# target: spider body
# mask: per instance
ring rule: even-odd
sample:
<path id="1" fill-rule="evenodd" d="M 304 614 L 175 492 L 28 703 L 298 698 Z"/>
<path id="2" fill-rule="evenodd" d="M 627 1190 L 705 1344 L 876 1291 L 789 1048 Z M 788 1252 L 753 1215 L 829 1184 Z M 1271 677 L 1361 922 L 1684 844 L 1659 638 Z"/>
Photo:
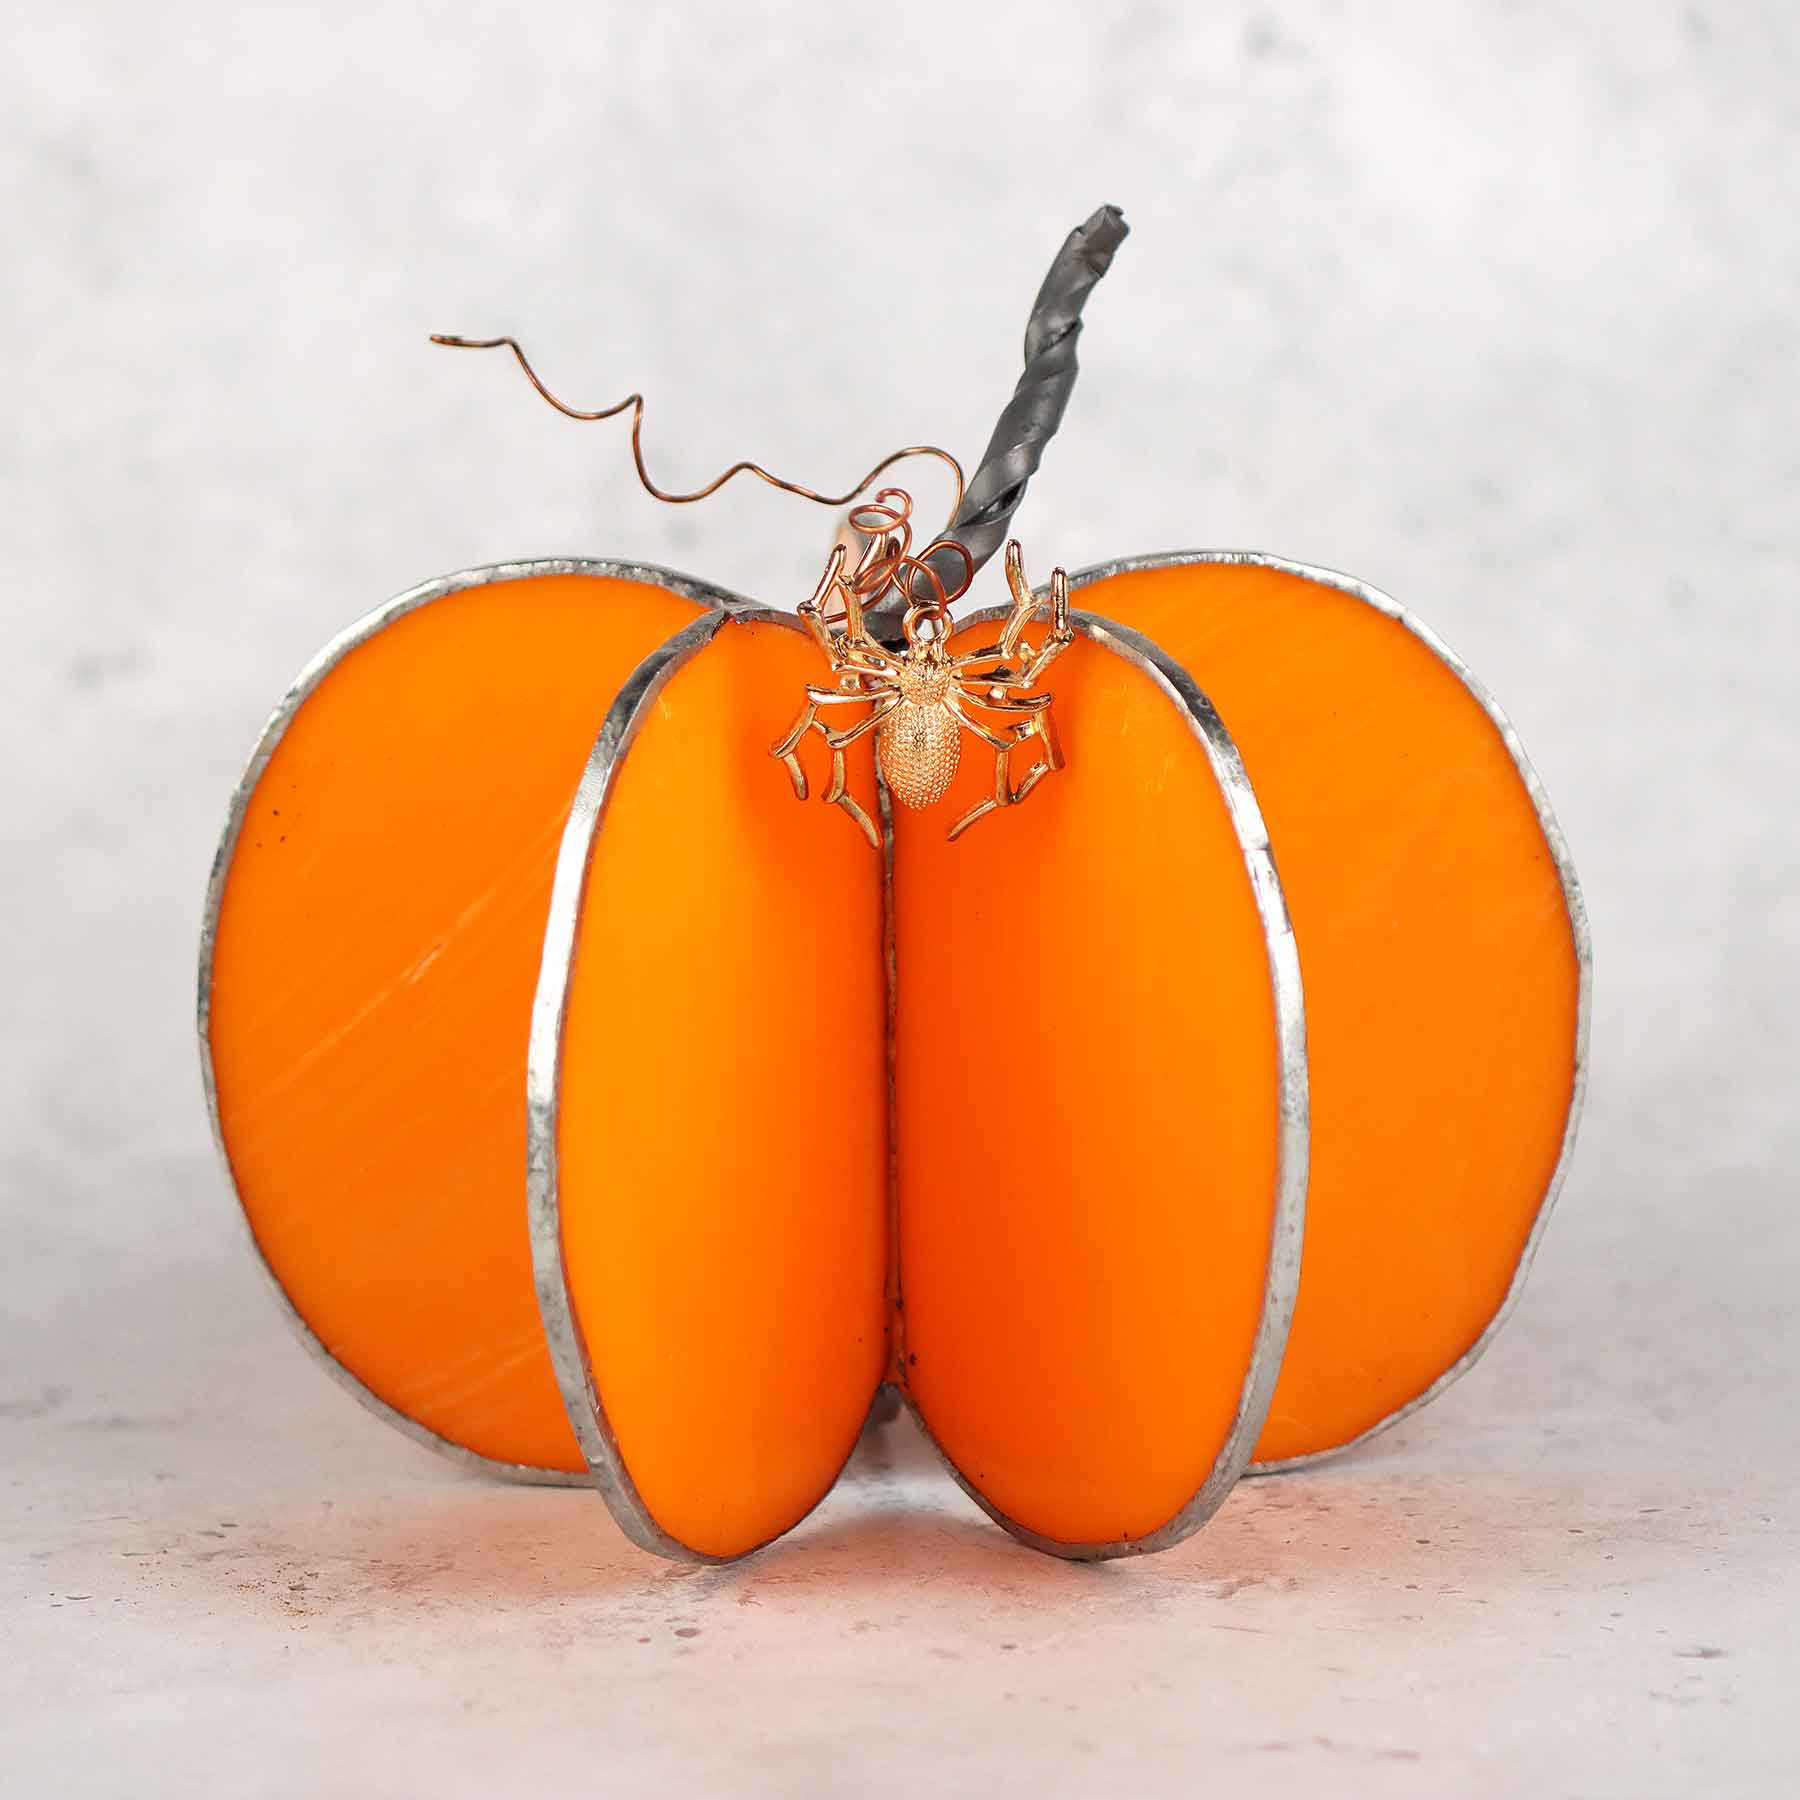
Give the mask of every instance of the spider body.
<path id="1" fill-rule="evenodd" d="M 1025 582 L 1019 544 L 1008 542 L 1004 563 L 1014 606 L 998 642 L 953 655 L 948 648 L 950 598 L 925 558 L 907 556 L 903 539 L 876 537 L 853 574 L 846 575 L 847 545 L 836 546 L 815 594 L 798 609 L 837 683 L 808 683 L 805 702 L 791 729 L 770 751 L 788 769 L 797 797 L 805 800 L 810 788 L 797 751 L 809 731 L 817 731 L 832 752 L 831 775 L 822 799 L 845 809 L 874 846 L 880 842 L 871 817 L 847 790 L 845 751 L 873 730 L 882 774 L 892 796 L 907 807 L 924 808 L 943 798 L 959 765 L 962 735 L 973 735 L 995 753 L 992 792 L 950 826 L 952 840 L 986 814 L 1015 804 L 1063 762 L 1050 713 L 1051 695 L 1032 691 L 1055 658 L 1072 642 L 1064 571 L 1054 571 L 1049 592 L 1050 628 L 1035 650 L 1023 636 L 1042 604 Z M 878 642 L 866 630 L 864 609 L 891 585 L 910 598 L 902 623 L 903 644 L 891 647 Z M 1024 771 L 1015 774 L 1011 756 L 1022 745 L 1036 752 Z M 835 633 L 827 620 L 833 602 L 843 605 L 844 627 Z M 849 706 L 867 709 L 840 726 L 827 722 Z M 921 575 L 936 592 L 921 601 L 916 592 Z"/>
<path id="2" fill-rule="evenodd" d="M 901 699 L 881 722 L 877 732 L 877 753 L 884 778 L 895 797 L 908 807 L 921 808 L 937 802 L 947 791 L 959 763 L 961 724 L 947 702 L 954 678 L 947 662 L 926 661 L 902 666 L 896 680 Z"/>

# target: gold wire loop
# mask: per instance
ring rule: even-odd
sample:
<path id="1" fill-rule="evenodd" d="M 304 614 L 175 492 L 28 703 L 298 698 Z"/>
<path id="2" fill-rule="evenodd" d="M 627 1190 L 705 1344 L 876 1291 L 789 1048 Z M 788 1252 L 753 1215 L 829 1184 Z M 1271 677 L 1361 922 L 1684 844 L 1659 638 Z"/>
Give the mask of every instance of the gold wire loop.
<path id="1" fill-rule="evenodd" d="M 913 571 L 923 572 L 934 588 L 937 603 L 946 606 L 965 593 L 972 583 L 975 567 L 973 555 L 963 543 L 947 537 L 940 537 L 917 559 L 908 559 L 907 586 L 903 589 L 908 599 L 918 603 L 916 589 L 913 585 Z M 961 561 L 964 570 L 947 589 L 932 563 L 940 552 L 947 552 Z"/>
<path id="2" fill-rule="evenodd" d="M 906 641 L 913 649 L 921 649 L 931 645 L 942 645 L 949 635 L 949 614 L 945 608 L 935 605 L 910 607 L 903 616 L 902 627 Z"/>
<path id="3" fill-rule="evenodd" d="M 853 506 L 848 514 L 847 523 L 851 529 L 878 542 L 890 533 L 900 533 L 910 545 L 913 504 L 910 493 L 895 487 L 885 487 L 868 499 Z"/>

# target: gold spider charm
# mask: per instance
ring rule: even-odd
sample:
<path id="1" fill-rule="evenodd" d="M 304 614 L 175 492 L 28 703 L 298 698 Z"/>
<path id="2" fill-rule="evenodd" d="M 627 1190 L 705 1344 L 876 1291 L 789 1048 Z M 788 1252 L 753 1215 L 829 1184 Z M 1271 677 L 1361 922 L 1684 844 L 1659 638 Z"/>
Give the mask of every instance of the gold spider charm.
<path id="1" fill-rule="evenodd" d="M 874 846 L 880 843 L 874 824 L 847 789 L 845 749 L 873 730 L 881 772 L 891 793 L 904 805 L 921 809 L 943 798 L 959 763 L 961 734 L 967 732 L 995 751 L 993 791 L 950 826 L 952 841 L 985 815 L 1017 803 L 1063 762 L 1051 715 L 1051 694 L 1032 692 L 1052 662 L 1072 642 L 1065 571 L 1058 567 L 1050 578 L 1050 629 L 1035 650 L 1022 639 L 1041 603 L 1025 582 L 1019 543 L 1008 542 L 1003 563 L 1014 604 L 998 641 L 958 654 L 949 653 L 950 602 L 968 583 L 966 579 L 950 594 L 925 558 L 907 555 L 904 537 L 877 537 L 852 575 L 846 576 L 847 546 L 836 546 L 814 595 L 797 609 L 837 679 L 835 685 L 807 683 L 805 702 L 791 730 L 770 752 L 786 766 L 800 800 L 810 791 L 797 751 L 808 731 L 817 730 L 833 754 L 824 802 L 843 807 Z M 868 635 L 864 610 L 892 585 L 909 600 L 902 622 L 903 647 L 889 648 Z M 869 518 L 904 525 L 906 498 L 888 489 L 851 521 L 861 531 Z M 835 730 L 820 715 L 822 708 L 867 707 L 856 722 Z M 1021 774 L 1014 776 L 1013 750 L 1034 740 L 1036 754 Z M 947 548 L 973 567 L 966 549 L 942 539 L 926 555 Z M 843 630 L 832 631 L 833 602 L 843 606 Z M 933 590 L 925 600 L 918 597 L 922 581 Z"/>

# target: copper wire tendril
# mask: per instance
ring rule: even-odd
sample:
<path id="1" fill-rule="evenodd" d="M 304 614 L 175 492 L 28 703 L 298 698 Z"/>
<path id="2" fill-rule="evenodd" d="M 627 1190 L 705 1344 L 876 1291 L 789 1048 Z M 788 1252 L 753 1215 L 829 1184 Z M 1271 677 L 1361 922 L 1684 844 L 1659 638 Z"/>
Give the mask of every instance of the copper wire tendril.
<path id="1" fill-rule="evenodd" d="M 640 441 L 645 402 L 643 395 L 634 392 L 612 406 L 591 411 L 574 408 L 553 394 L 537 374 L 519 343 L 509 335 L 480 340 L 447 334 L 431 334 L 431 342 L 450 347 L 476 349 L 509 348 L 529 381 L 544 400 L 567 417 L 582 421 L 602 421 L 631 409 L 631 449 L 638 480 L 650 495 L 669 504 L 688 504 L 707 498 L 739 474 L 749 473 L 777 489 L 829 507 L 847 506 L 865 492 L 885 470 L 912 456 L 929 456 L 945 464 L 954 478 L 955 494 L 949 517 L 953 521 L 962 504 L 965 483 L 961 464 L 950 452 L 934 445 L 913 445 L 894 452 L 879 461 L 853 488 L 840 495 L 827 495 L 781 477 L 750 460 L 738 461 L 702 487 L 683 494 L 660 489 L 647 470 Z"/>

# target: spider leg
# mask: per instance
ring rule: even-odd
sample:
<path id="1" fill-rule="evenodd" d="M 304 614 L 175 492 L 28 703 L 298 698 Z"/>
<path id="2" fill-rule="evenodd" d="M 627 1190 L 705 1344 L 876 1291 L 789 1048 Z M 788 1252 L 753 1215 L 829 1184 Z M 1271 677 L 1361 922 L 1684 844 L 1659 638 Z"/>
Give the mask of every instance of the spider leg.
<path id="1" fill-rule="evenodd" d="M 834 734 L 817 717 L 820 706 L 871 702 L 871 696 L 809 683 L 805 687 L 806 701 L 787 735 L 771 747 L 770 754 L 784 764 L 792 781 L 797 799 L 804 801 L 810 793 L 807 778 L 798 756 L 798 747 L 809 729 L 816 729 L 830 742 Z"/>
<path id="2" fill-rule="evenodd" d="M 1013 731 L 994 731 L 969 713 L 967 698 L 953 687 L 944 697 L 944 703 L 966 730 L 980 738 L 991 747 L 1004 751 L 1015 741 Z"/>
<path id="3" fill-rule="evenodd" d="M 809 605 L 803 605 L 797 609 L 799 616 L 806 626 L 816 645 L 833 668 L 838 667 L 839 657 L 837 642 L 818 609 Z"/>
<path id="4" fill-rule="evenodd" d="M 797 612 L 825 657 L 832 673 L 881 674 L 898 667 L 899 659 L 882 647 L 853 633 L 834 634 L 817 609 L 803 605 Z"/>
<path id="5" fill-rule="evenodd" d="M 820 702 L 809 685 L 807 699 L 794 724 L 786 736 L 771 747 L 770 754 L 783 763 L 792 781 L 797 799 L 804 801 L 808 795 L 808 785 L 806 776 L 797 754 L 797 748 L 807 731 L 815 725 L 817 712 Z"/>
<path id="6" fill-rule="evenodd" d="M 1066 572 L 1060 567 L 1053 570 L 1050 585 L 1051 613 L 1051 629 L 1039 647 L 1019 672 L 1019 680 L 1027 685 L 1035 685 L 1054 660 L 1073 642 L 1075 634 L 1069 622 Z"/>
<path id="7" fill-rule="evenodd" d="M 1006 579 L 1013 596 L 1013 610 L 1006 623 L 1000 642 L 1004 655 L 1010 660 L 1016 651 L 1023 631 L 1036 610 L 1037 602 L 1025 580 L 1022 563 L 1022 550 L 1018 539 L 1008 540 L 1004 554 L 1004 566 Z"/>
<path id="8" fill-rule="evenodd" d="M 842 586 L 842 572 L 847 552 L 843 545 L 834 546 L 820 580 L 812 596 L 798 607 L 797 611 L 813 639 L 834 671 L 840 666 L 838 644 L 825 620 L 824 610 L 828 597 L 834 589 Z"/>
<path id="9" fill-rule="evenodd" d="M 1029 645 L 1023 646 L 1024 660 L 1018 667 L 1009 664 L 999 646 L 988 646 L 980 651 L 964 653 L 948 660 L 955 677 L 966 687 L 995 686 L 1005 689 L 1026 689 L 1036 686 L 1044 670 L 1066 644 L 1057 641 L 1055 649 L 1050 649 L 1051 640 L 1046 640 L 1045 650 L 1033 651 Z"/>
<path id="10" fill-rule="evenodd" d="M 821 799 L 828 805 L 835 804 L 844 809 L 859 827 L 872 848 L 880 849 L 879 838 L 870 816 L 848 791 L 844 751 L 842 744 L 833 747 L 831 780 Z"/>
<path id="11" fill-rule="evenodd" d="M 902 659 L 867 636 L 862 603 L 853 581 L 843 576 L 846 548 L 841 544 L 835 547 L 813 595 L 796 609 L 799 616 L 833 672 L 880 673 L 898 668 Z M 834 592 L 845 606 L 845 629 L 840 633 L 833 633 L 826 609 Z"/>
<path id="12" fill-rule="evenodd" d="M 972 685 L 976 683 L 1008 689 L 1026 689 L 1037 686 L 1048 666 L 1068 647 L 1070 640 L 1061 640 L 1051 637 L 1016 670 L 1003 666 L 988 675 L 960 672 L 963 680 Z"/>
<path id="13" fill-rule="evenodd" d="M 805 801 L 810 790 L 798 750 L 808 731 L 816 731 L 832 751 L 831 775 L 822 801 L 840 806 L 852 817 L 872 846 L 879 848 L 879 839 L 869 815 L 848 792 L 845 749 L 877 727 L 901 702 L 898 692 L 850 692 L 807 683 L 805 704 L 787 736 L 771 748 L 771 752 L 788 770 L 798 800 Z M 818 715 L 820 707 L 852 703 L 868 705 L 871 709 L 866 717 L 839 731 L 831 730 Z"/>
<path id="14" fill-rule="evenodd" d="M 961 723 L 995 749 L 995 773 L 993 793 L 966 812 L 950 829 L 947 837 L 952 842 L 973 824 L 990 813 L 1016 804 L 1027 796 L 1044 776 L 1063 767 L 1063 759 L 1049 709 L 1031 709 L 1027 722 L 1012 727 L 1003 733 L 990 731 L 967 713 L 961 695 L 953 693 L 946 702 Z M 1044 748 L 1016 784 L 1011 780 L 1010 759 L 1012 748 L 1035 737 Z"/>
<path id="15" fill-rule="evenodd" d="M 844 580 L 840 573 L 838 581 L 839 592 L 845 608 L 846 635 L 856 641 L 866 641 L 866 630 L 864 612 L 856 576 Z M 840 543 L 836 550 L 847 556 L 848 546 Z M 841 572 L 842 563 L 840 559 L 836 564 Z"/>
<path id="16" fill-rule="evenodd" d="M 1034 761 L 1013 792 L 1014 804 L 1025 798 L 1043 777 L 1064 767 L 1064 760 L 1055 728 L 1053 716 L 1048 709 L 1035 714 L 1030 723 L 1021 734 L 1019 741 L 1023 742 L 1026 737 L 1036 736 L 1043 746 L 1041 755 Z"/>
<path id="17" fill-rule="evenodd" d="M 1008 688 L 1029 688 L 1036 685 L 1049 665 L 1074 640 L 1072 631 L 1065 639 L 1051 634 L 1038 650 L 1030 652 L 1021 666 L 1015 669 L 1005 663 L 997 647 L 989 647 L 981 652 L 972 652 L 950 659 L 951 666 L 961 680 L 971 685 L 977 683 Z M 992 660 L 997 666 L 990 671 L 978 672 L 975 665 Z"/>
<path id="18" fill-rule="evenodd" d="M 1022 686 L 1035 686 L 1043 677 L 1048 668 L 1073 640 L 1071 635 L 1065 638 L 1048 637 L 1018 674 L 1017 681 Z"/>
<path id="19" fill-rule="evenodd" d="M 1007 766 L 1008 750 L 1003 748 L 996 751 L 995 792 L 970 809 L 951 826 L 947 834 L 947 841 L 955 841 L 960 835 L 981 818 L 1012 803 L 1008 780 Z"/>
<path id="20" fill-rule="evenodd" d="M 964 703 L 988 711 L 1009 715 L 1021 715 L 1038 713 L 1052 705 L 1054 696 L 1048 693 L 1037 694 L 975 693 L 966 688 L 959 694 Z"/>
<path id="21" fill-rule="evenodd" d="M 809 731 L 817 731 L 832 752 L 831 773 L 823 801 L 843 807 L 873 847 L 879 848 L 879 838 L 870 816 L 848 792 L 845 750 L 878 726 L 899 703 L 901 697 L 894 678 L 902 659 L 867 637 L 862 604 L 854 582 L 844 579 L 847 546 L 841 543 L 835 546 L 812 596 L 796 610 L 839 685 L 814 682 L 805 684 L 805 701 L 790 730 L 769 752 L 786 767 L 797 799 L 806 801 L 810 787 L 798 752 Z M 868 715 L 843 729 L 833 730 L 819 717 L 821 709 L 852 705 L 869 707 Z M 833 633 L 826 608 L 834 596 L 845 604 L 845 630 Z"/>
<path id="22" fill-rule="evenodd" d="M 951 669 L 959 671 L 983 662 L 1002 664 L 1006 661 L 1007 654 L 997 642 L 956 654 L 948 659 Z"/>
<path id="23" fill-rule="evenodd" d="M 866 704 L 875 702 L 880 696 L 869 691 L 826 686 L 822 684 L 808 683 L 804 689 L 808 697 L 818 705 Z"/>
<path id="24" fill-rule="evenodd" d="M 887 674 L 899 667 L 901 659 L 871 640 L 861 639 L 850 633 L 834 635 L 817 610 L 802 606 L 798 613 L 834 674 L 849 673 L 877 675 Z"/>
<path id="25" fill-rule="evenodd" d="M 900 669 L 903 658 L 870 640 L 858 643 L 843 655 L 842 665 L 862 673 L 881 674 Z"/>
<path id="26" fill-rule="evenodd" d="M 815 728 L 820 731 L 828 745 L 835 751 L 840 751 L 881 724 L 900 703 L 900 695 L 896 693 L 879 697 L 867 696 L 873 708 L 867 717 L 855 724 L 840 731 L 834 732 L 825 727 L 822 721 L 815 721 Z"/>
<path id="27" fill-rule="evenodd" d="M 1015 670 L 1002 664 L 990 671 L 976 672 L 961 666 L 956 667 L 957 680 L 967 689 L 992 686 L 1008 689 L 1031 685 Z"/>
<path id="28" fill-rule="evenodd" d="M 1066 572 L 1059 567 L 1052 572 L 1048 601 L 1051 616 L 1049 634 L 1035 651 L 1021 639 L 1041 603 L 1025 583 L 1019 546 L 1015 539 L 1006 548 L 1006 575 L 1015 600 L 999 641 L 961 653 L 951 659 L 953 669 L 970 680 L 975 679 L 973 671 L 985 662 L 996 665 L 991 674 L 979 677 L 999 686 L 1034 686 L 1051 663 L 1073 641 L 1075 634 L 1069 623 Z M 1017 659 L 1021 662 L 1017 669 L 1005 666 Z"/>

